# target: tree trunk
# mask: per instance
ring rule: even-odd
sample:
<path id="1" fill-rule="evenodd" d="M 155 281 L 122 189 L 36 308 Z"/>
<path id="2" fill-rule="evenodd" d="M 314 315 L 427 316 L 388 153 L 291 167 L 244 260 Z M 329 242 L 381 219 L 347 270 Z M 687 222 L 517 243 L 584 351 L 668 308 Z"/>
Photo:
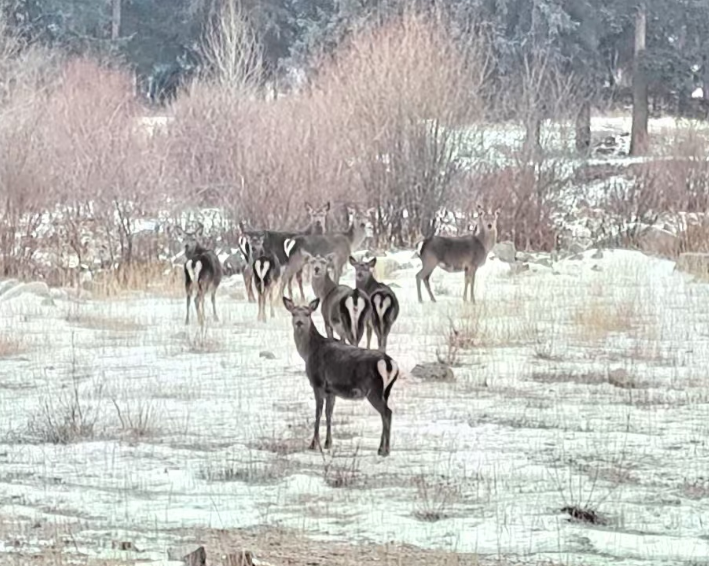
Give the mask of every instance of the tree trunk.
<path id="1" fill-rule="evenodd" d="M 112 20 L 111 39 L 114 40 L 118 39 L 120 36 L 121 21 L 122 11 L 122 0 L 112 0 Z"/>
<path id="2" fill-rule="evenodd" d="M 585 154 L 589 153 L 591 142 L 591 108 L 590 101 L 586 100 L 583 101 L 576 117 L 575 130 L 575 146 L 578 153 Z"/>
<path id="3" fill-rule="evenodd" d="M 541 153 L 541 120 L 535 108 L 533 111 L 533 115 L 528 117 L 525 124 L 525 129 L 526 131 L 524 145 L 524 152 L 528 159 L 536 160 Z"/>
<path id="4" fill-rule="evenodd" d="M 635 25 L 635 41 L 633 75 L 633 108 L 630 153 L 632 155 L 642 155 L 647 152 L 649 143 L 648 134 L 649 103 L 648 98 L 648 83 L 644 61 L 646 45 L 647 11 L 645 4 L 641 2 L 637 9 Z"/>
<path id="5" fill-rule="evenodd" d="M 709 102 L 709 54 L 705 54 L 703 58 L 702 73 L 702 79 L 703 97 L 704 101 Z M 705 46 L 705 50 L 709 50 L 709 46 Z"/>

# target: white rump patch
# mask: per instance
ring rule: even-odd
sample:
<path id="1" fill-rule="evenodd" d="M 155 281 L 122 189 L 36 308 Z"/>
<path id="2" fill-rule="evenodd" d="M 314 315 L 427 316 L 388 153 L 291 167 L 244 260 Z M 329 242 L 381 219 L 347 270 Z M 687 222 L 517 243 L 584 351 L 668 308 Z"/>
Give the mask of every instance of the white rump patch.
<path id="1" fill-rule="evenodd" d="M 353 298 L 351 295 L 345 300 L 345 307 L 348 311 L 350 316 L 352 336 L 353 340 L 357 341 L 357 330 L 361 316 L 366 304 L 363 297 L 359 296 L 356 305 Z"/>
<path id="2" fill-rule="evenodd" d="M 197 282 L 199 281 L 199 277 L 203 267 L 203 265 L 201 261 L 197 261 L 194 265 L 194 281 Z"/>
<path id="3" fill-rule="evenodd" d="M 376 294 L 373 300 L 376 313 L 379 320 L 383 321 L 385 315 L 392 303 L 391 297 L 387 296 L 382 299 L 381 294 Z"/>
<path id="4" fill-rule="evenodd" d="M 284 242 L 284 249 L 286 257 L 290 257 L 291 252 L 296 243 L 297 242 L 293 239 L 288 238 Z"/>
<path id="5" fill-rule="evenodd" d="M 261 281 L 265 281 L 265 278 L 269 270 L 270 266 L 270 262 L 268 260 L 260 261 L 262 260 L 257 260 L 254 265 L 254 269 L 258 277 Z"/>
<path id="6" fill-rule="evenodd" d="M 423 240 L 416 245 L 417 254 L 420 256 L 421 256 L 421 251 L 425 240 Z"/>
<path id="7" fill-rule="evenodd" d="M 239 238 L 238 245 L 240 250 L 245 257 L 247 259 L 248 259 L 249 253 L 248 249 L 249 247 L 249 241 L 246 237 L 242 236 Z"/>
<path id="8" fill-rule="evenodd" d="M 382 378 L 384 386 L 384 391 L 391 384 L 398 374 L 398 368 L 397 363 L 391 360 L 392 371 L 387 371 L 387 365 L 386 360 L 382 359 L 377 363 L 377 369 L 379 373 Z"/>
<path id="9" fill-rule="evenodd" d="M 195 269 L 193 260 L 187 260 L 186 264 L 185 265 L 186 269 L 191 281 L 193 283 L 197 281 L 195 275 Z"/>

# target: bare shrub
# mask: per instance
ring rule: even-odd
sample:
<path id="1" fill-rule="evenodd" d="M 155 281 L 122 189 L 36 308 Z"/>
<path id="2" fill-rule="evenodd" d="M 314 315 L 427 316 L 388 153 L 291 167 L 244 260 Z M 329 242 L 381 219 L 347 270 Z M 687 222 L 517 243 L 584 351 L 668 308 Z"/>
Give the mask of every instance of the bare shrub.
<path id="1" fill-rule="evenodd" d="M 443 19 L 413 13 L 402 16 L 380 26 L 362 30 L 328 62 L 321 66 L 314 88 L 315 96 L 334 133 L 332 140 L 351 166 L 351 180 L 370 206 L 376 207 L 375 229 L 384 242 L 408 243 L 433 229 L 436 213 L 441 206 L 449 204 L 453 182 L 463 165 L 459 150 L 471 135 L 471 129 L 483 113 L 482 83 L 486 75 L 487 50 L 483 40 L 473 41 L 466 50 L 453 41 Z"/>
<path id="2" fill-rule="evenodd" d="M 55 444 L 66 444 L 93 439 L 97 433 L 96 427 L 100 414 L 98 402 L 102 396 L 102 385 L 91 382 L 92 390 L 81 386 L 78 376 L 73 375 L 70 387 L 64 390 L 58 395 L 52 395 L 45 398 L 39 408 L 39 413 L 31 418 L 27 428 L 30 436 L 40 441 Z"/>
<path id="3" fill-rule="evenodd" d="M 416 477 L 414 481 L 417 492 L 414 515 L 417 519 L 427 522 L 435 522 L 450 517 L 450 506 L 461 500 L 461 491 L 459 486 L 455 484 L 450 480 L 431 479 L 422 474 Z"/>
<path id="4" fill-rule="evenodd" d="M 140 438 L 154 434 L 157 430 L 157 426 L 156 422 L 158 419 L 157 408 L 153 400 L 141 398 L 133 399 L 126 399 L 121 403 L 113 396 L 112 401 L 123 432 L 135 438 Z"/>
<path id="5" fill-rule="evenodd" d="M 361 480 L 359 446 L 358 444 L 352 453 L 340 456 L 333 450 L 332 455 L 327 458 L 323 452 L 323 477 L 327 485 L 334 488 L 353 487 L 357 485 Z"/>

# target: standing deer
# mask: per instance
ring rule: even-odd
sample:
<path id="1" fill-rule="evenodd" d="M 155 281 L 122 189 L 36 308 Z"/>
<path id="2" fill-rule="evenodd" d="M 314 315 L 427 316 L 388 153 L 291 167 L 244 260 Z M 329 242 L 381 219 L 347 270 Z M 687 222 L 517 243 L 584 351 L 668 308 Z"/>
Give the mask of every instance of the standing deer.
<path id="1" fill-rule="evenodd" d="M 386 351 L 387 342 L 391 329 L 399 314 L 399 302 L 393 290 L 387 285 L 376 280 L 372 272 L 376 264 L 376 257 L 366 261 L 358 262 L 354 257 L 350 256 L 349 261 L 355 270 L 355 278 L 356 288 L 367 294 L 371 305 L 371 311 L 367 328 L 367 347 L 370 347 L 372 327 L 377 337 L 378 349 L 382 352 Z"/>
<path id="2" fill-rule="evenodd" d="M 382 418 L 382 431 L 378 453 L 382 456 L 388 456 L 390 452 L 390 441 L 392 412 L 388 405 L 391 390 L 399 375 L 399 371 L 397 363 L 385 353 L 363 349 L 323 337 L 318 331 L 312 321 L 312 314 L 318 307 L 319 299 L 315 299 L 308 306 L 296 307 L 291 299 L 284 297 L 283 301 L 286 309 L 291 313 L 295 344 L 299 354 L 305 362 L 306 373 L 314 393 L 316 404 L 314 434 L 310 446 L 311 451 L 320 445 L 319 428 L 324 403 L 325 407 L 327 432 L 324 448 L 329 449 L 332 444 L 332 418 L 336 396 L 345 399 L 358 400 L 366 398 Z"/>
<path id="3" fill-rule="evenodd" d="M 243 248 L 252 236 L 263 236 L 263 248 L 266 253 L 274 254 L 282 270 L 289 261 L 285 251 L 284 242 L 290 239 L 302 236 L 322 234 L 326 231 L 328 224 L 327 220 L 330 209 L 330 201 L 318 208 L 314 208 L 306 202 L 305 207 L 310 219 L 308 226 L 301 232 L 287 232 L 266 230 L 258 231 L 247 231 L 241 226 L 243 240 L 240 239 L 240 247 L 244 254 L 249 253 Z M 251 288 L 253 277 L 253 271 L 251 267 L 253 258 L 247 258 L 248 267 L 244 272 L 244 281 L 250 301 L 254 300 Z M 289 293 L 292 297 L 292 276 L 296 276 L 302 299 L 305 299 L 302 281 L 302 268 L 297 273 L 293 273 L 288 281 Z"/>
<path id="4" fill-rule="evenodd" d="M 214 251 L 201 245 L 200 240 L 203 236 L 204 228 L 200 223 L 198 227 L 194 232 L 189 233 L 177 226 L 176 230 L 177 234 L 182 237 L 184 244 L 184 251 L 186 259 L 184 267 L 186 298 L 186 315 L 185 324 L 189 325 L 189 314 L 193 288 L 196 287 L 196 293 L 194 304 L 199 323 L 204 325 L 204 298 L 207 292 L 210 292 L 214 318 L 218 323 L 219 319 L 216 311 L 215 294 L 221 282 L 223 272 L 221 262 Z"/>
<path id="5" fill-rule="evenodd" d="M 283 294 L 286 284 L 290 285 L 290 281 L 294 275 L 300 272 L 308 261 L 304 254 L 327 256 L 333 254 L 333 279 L 338 284 L 344 266 L 349 256 L 361 246 L 367 236 L 369 224 L 365 216 L 355 215 L 347 231 L 315 235 L 301 236 L 289 239 L 284 242 L 284 250 L 287 257 L 287 262 L 281 287 L 281 294 Z"/>
<path id="6" fill-rule="evenodd" d="M 361 340 L 368 321 L 371 308 L 370 300 L 365 293 L 344 285 L 339 285 L 332 280 L 329 274 L 329 269 L 333 267 L 333 254 L 323 257 L 319 255 L 313 256 L 307 252 L 303 252 L 312 273 L 312 288 L 316 296 L 321 302 L 321 310 L 328 338 L 332 339 L 335 331 L 340 338 L 356 346 Z"/>
<path id="7" fill-rule="evenodd" d="M 499 214 L 499 209 L 492 214 L 486 213 L 479 204 L 479 211 L 475 233 L 459 237 L 433 236 L 425 239 L 420 245 L 418 250 L 422 263 L 422 268 L 416 275 L 417 292 L 419 303 L 423 302 L 421 291 L 421 281 L 423 281 L 432 302 L 436 301 L 430 286 L 430 277 L 435 268 L 439 267 L 449 272 L 465 272 L 465 277 L 463 301 L 467 301 L 467 291 L 470 286 L 470 299 L 475 304 L 474 293 L 475 277 L 477 269 L 484 265 L 489 253 L 496 243 L 497 235 L 497 221 Z"/>
<path id="8" fill-rule="evenodd" d="M 271 252 L 265 251 L 263 243 L 263 237 L 254 236 L 251 239 L 250 245 L 253 258 L 251 265 L 253 276 L 253 280 L 258 298 L 258 310 L 257 321 L 266 322 L 266 301 L 270 298 L 270 314 L 272 319 L 275 316 L 274 307 L 281 270 L 277 257 Z"/>

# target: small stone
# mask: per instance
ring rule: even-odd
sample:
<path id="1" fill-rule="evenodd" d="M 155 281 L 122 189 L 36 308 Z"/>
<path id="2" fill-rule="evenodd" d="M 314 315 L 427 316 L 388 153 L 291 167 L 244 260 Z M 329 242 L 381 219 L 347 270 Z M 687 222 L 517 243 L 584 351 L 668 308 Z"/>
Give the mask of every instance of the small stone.
<path id="1" fill-rule="evenodd" d="M 269 351 L 262 351 L 259 353 L 259 357 L 265 359 L 272 360 L 276 359 L 276 355 Z"/>
<path id="2" fill-rule="evenodd" d="M 425 381 L 455 381 L 455 376 L 453 370 L 448 365 L 438 362 L 426 362 L 428 363 L 417 364 L 411 372 L 412 376 L 419 378 Z"/>
<path id="3" fill-rule="evenodd" d="M 187 545 L 174 548 L 168 550 L 168 559 L 174 561 L 181 561 L 187 566 L 206 566 L 206 551 L 203 546 L 191 545 Z"/>
<path id="4" fill-rule="evenodd" d="M 596 260 L 604 258 L 602 250 L 600 248 L 596 250 L 596 251 L 591 257 L 591 259 L 596 259 Z"/>
<path id="5" fill-rule="evenodd" d="M 516 250 L 513 242 L 509 241 L 503 241 L 497 243 L 493 248 L 492 252 L 494 253 L 496 257 L 502 261 L 509 263 L 514 263 L 516 254 Z"/>
<path id="6" fill-rule="evenodd" d="M 594 264 L 591 268 L 592 271 L 601 272 L 603 271 L 602 267 L 600 265 L 596 264 Z"/>

